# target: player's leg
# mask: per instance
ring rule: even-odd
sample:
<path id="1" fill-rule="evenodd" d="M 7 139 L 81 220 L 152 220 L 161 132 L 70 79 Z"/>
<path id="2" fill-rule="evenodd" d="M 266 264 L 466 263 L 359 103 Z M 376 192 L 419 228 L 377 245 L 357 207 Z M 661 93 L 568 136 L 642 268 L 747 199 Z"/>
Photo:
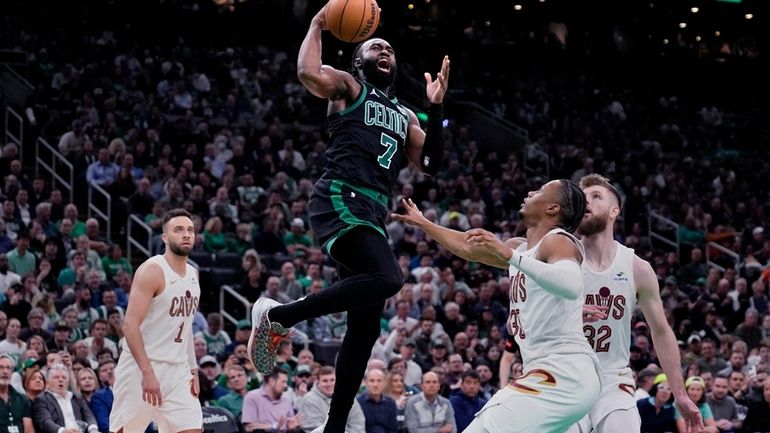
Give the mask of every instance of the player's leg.
<path id="1" fill-rule="evenodd" d="M 161 390 L 163 401 L 156 420 L 159 433 L 178 433 L 188 431 L 200 432 L 202 427 L 202 413 L 200 401 L 191 393 L 191 375 L 190 370 L 186 363 L 171 365 L 166 364 L 162 368 Z"/>
<path id="2" fill-rule="evenodd" d="M 339 353 L 337 357 L 336 370 L 336 381 L 333 395 L 329 410 L 329 415 L 324 432 L 333 433 L 344 431 L 352 404 L 361 383 L 371 353 L 371 349 L 380 334 L 380 319 L 384 305 L 384 300 L 349 311 L 347 318 L 348 327 Z"/>
<path id="3" fill-rule="evenodd" d="M 113 386 L 114 401 L 109 419 L 109 432 L 143 433 L 156 413 L 156 408 L 145 402 L 142 396 L 141 373 L 135 361 L 128 354 L 124 354 L 119 360 L 115 370 L 115 382 Z"/>
<path id="4" fill-rule="evenodd" d="M 340 280 L 318 293 L 284 305 L 276 305 L 269 310 L 269 318 L 271 322 L 277 322 L 287 328 L 310 318 L 343 311 L 349 311 L 358 307 L 368 305 L 385 300 L 397 293 L 403 285 L 403 274 L 386 238 L 376 231 L 367 226 L 356 226 L 336 240 L 331 253 L 335 261 L 348 270 L 352 276 Z"/>
<path id="5" fill-rule="evenodd" d="M 641 420 L 637 408 L 633 408 L 629 409 L 616 410 L 610 413 L 599 422 L 594 431 L 596 433 L 610 433 L 622 431 L 632 433 L 638 433 L 641 429 Z"/>

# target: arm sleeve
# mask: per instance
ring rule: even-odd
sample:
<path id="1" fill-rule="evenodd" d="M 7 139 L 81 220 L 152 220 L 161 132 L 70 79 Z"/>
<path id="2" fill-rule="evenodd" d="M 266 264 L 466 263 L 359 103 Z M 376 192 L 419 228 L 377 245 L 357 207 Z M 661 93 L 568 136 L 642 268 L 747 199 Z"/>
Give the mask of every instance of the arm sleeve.
<path id="1" fill-rule="evenodd" d="M 429 111 L 429 116 L 427 129 L 420 160 L 421 167 L 424 172 L 431 175 L 436 175 L 442 165 L 444 153 L 443 123 L 443 104 L 431 104 Z"/>
<path id="2" fill-rule="evenodd" d="M 577 299 L 581 294 L 583 290 L 583 279 L 580 265 L 576 262 L 572 260 L 560 260 L 554 263 L 546 263 L 531 257 L 521 255 L 518 251 L 514 250 L 509 263 L 514 267 L 527 275 L 527 277 L 535 281 L 545 290 L 555 295 L 571 300 Z"/>

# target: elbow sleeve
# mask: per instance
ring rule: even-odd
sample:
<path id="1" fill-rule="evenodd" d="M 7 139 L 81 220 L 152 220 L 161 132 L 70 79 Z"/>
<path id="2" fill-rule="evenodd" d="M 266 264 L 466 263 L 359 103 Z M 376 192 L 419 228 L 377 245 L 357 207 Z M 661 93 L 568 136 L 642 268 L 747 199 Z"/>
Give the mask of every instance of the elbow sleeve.
<path id="1" fill-rule="evenodd" d="M 515 251 L 510 263 L 527 275 L 527 277 L 535 281 L 545 290 L 555 295 L 571 300 L 577 299 L 583 293 L 583 280 L 581 268 L 579 264 L 572 260 L 560 260 L 554 263 L 546 263 L 531 257 L 522 256 Z"/>

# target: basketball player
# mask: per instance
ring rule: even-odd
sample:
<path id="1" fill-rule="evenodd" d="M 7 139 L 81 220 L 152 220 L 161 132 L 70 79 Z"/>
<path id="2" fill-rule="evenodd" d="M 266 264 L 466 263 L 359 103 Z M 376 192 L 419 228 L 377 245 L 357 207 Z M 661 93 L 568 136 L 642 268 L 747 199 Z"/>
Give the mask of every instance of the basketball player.
<path id="1" fill-rule="evenodd" d="M 524 366 L 523 375 L 495 394 L 466 429 L 465 433 L 536 433 L 563 432 L 589 412 L 599 397 L 600 385 L 598 361 L 581 331 L 583 289 L 580 266 L 583 256 L 581 243 L 571 234 L 582 220 L 586 207 L 586 198 L 578 186 L 566 180 L 555 180 L 530 193 L 522 205 L 520 212 L 527 227 L 526 240 L 512 239 L 502 242 L 493 233 L 480 229 L 472 229 L 464 234 L 429 222 L 409 199 L 404 203 L 408 213 L 392 217 L 419 227 L 429 236 L 462 258 L 509 270 L 511 278 L 509 332 L 518 343 Z"/>
<path id="2" fill-rule="evenodd" d="M 202 413 L 198 398 L 199 386 L 196 359 L 194 353 L 192 323 L 199 303 L 200 287 L 196 270 L 186 262 L 195 242 L 195 232 L 190 214 L 181 208 L 167 212 L 162 221 L 162 238 L 166 247 L 165 253 L 150 258 L 137 269 L 131 289 L 123 327 L 125 339 L 122 346 L 123 352 L 115 369 L 114 402 L 110 417 L 110 433 L 143 433 L 152 419 L 156 422 L 160 433 L 201 433 Z"/>
<path id="3" fill-rule="evenodd" d="M 640 432 L 641 422 L 634 396 L 635 384 L 629 364 L 631 333 L 631 320 L 637 301 L 649 324 L 654 344 L 675 399 L 675 405 L 687 423 L 690 432 L 700 432 L 703 427 L 699 410 L 688 396 L 683 383 L 679 351 L 675 337 L 666 320 L 660 296 L 657 277 L 649 263 L 634 254 L 633 250 L 622 245 L 613 239 L 614 224 L 622 208 L 622 199 L 616 188 L 605 178 L 594 173 L 581 178 L 580 185 L 587 197 L 588 211 L 578 228 L 586 253 L 582 266 L 585 290 L 584 325 L 585 336 L 597 355 L 603 370 L 601 398 L 589 414 L 571 429 L 569 433 L 609 433 L 622 431 Z"/>
<path id="4" fill-rule="evenodd" d="M 366 40 L 354 49 L 351 73 L 322 64 L 321 32 L 327 29 L 325 5 L 313 18 L 298 55 L 298 77 L 309 92 L 318 97 L 328 99 L 328 119 L 330 127 L 330 140 L 326 152 L 327 164 L 321 177 L 315 184 L 309 203 L 310 224 L 319 242 L 338 264 L 341 280 L 318 293 L 285 305 L 263 297 L 256 302 L 252 311 L 253 330 L 249 342 L 249 354 L 258 371 L 267 372 L 272 368 L 277 344 L 291 326 L 310 318 L 347 310 L 348 329 L 341 346 L 336 367 L 338 373 L 325 431 L 329 433 L 343 431 L 373 345 L 380 333 L 379 320 L 385 301 L 402 288 L 403 275 L 386 237 L 385 223 L 389 210 L 389 202 L 399 171 L 411 163 L 430 175 L 437 174 L 443 158 L 442 103 L 447 87 L 450 64 L 446 56 L 435 79 L 425 73 L 426 97 L 431 104 L 427 131 L 423 131 L 415 114 L 389 94 L 398 70 L 394 50 L 387 41 L 377 38 Z"/>

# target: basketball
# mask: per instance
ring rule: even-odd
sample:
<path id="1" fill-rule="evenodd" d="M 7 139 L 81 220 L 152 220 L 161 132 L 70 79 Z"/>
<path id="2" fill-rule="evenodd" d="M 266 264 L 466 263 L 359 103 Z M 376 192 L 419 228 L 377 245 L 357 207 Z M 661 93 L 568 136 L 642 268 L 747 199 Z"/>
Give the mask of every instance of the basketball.
<path id="1" fill-rule="evenodd" d="M 377 28 L 379 23 L 379 8 L 376 0 L 330 0 L 328 6 L 326 13 L 326 19 L 329 30 L 335 37 L 343 41 L 352 43 L 359 42 L 371 36 Z"/>

